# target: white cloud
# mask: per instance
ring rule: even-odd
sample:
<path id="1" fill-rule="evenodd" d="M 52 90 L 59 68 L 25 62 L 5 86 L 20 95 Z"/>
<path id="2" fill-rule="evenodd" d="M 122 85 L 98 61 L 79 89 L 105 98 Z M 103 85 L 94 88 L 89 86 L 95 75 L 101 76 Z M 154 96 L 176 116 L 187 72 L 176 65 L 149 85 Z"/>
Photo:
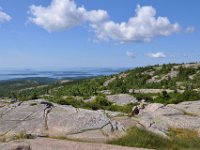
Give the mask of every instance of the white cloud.
<path id="1" fill-rule="evenodd" d="M 11 17 L 7 14 L 4 12 L 3 11 L 1 7 L 0 8 L 0 22 L 4 22 L 12 20 L 11 19 Z"/>
<path id="2" fill-rule="evenodd" d="M 127 51 L 126 54 L 128 57 L 133 58 L 135 57 L 133 52 L 129 51 Z"/>
<path id="3" fill-rule="evenodd" d="M 97 38 L 101 40 L 109 40 L 109 39 L 118 41 L 123 42 L 132 42 L 147 41 L 151 41 L 152 38 L 158 36 L 168 36 L 172 34 L 180 31 L 180 27 L 178 23 L 171 24 L 167 17 L 160 17 L 156 18 L 155 15 L 156 15 L 156 11 L 153 7 L 149 6 L 145 6 L 141 7 L 142 6 L 138 5 L 136 10 L 136 16 L 132 17 L 126 22 L 116 23 L 112 21 L 107 21 L 100 24 L 92 24 L 92 27 L 95 31 L 97 35 Z"/>
<path id="4" fill-rule="evenodd" d="M 155 52 L 157 53 L 152 53 L 146 54 L 148 57 L 153 58 L 165 58 L 166 56 L 164 52 Z"/>
<path id="5" fill-rule="evenodd" d="M 48 31 L 50 32 L 55 31 L 61 30 L 76 26 L 81 24 L 87 21 L 94 23 L 96 23 L 107 19 L 108 17 L 107 12 L 103 10 L 96 10 L 88 11 L 83 7 L 85 6 L 78 7 L 74 1 L 72 0 L 52 0 L 51 4 L 47 7 L 37 6 L 34 5 L 30 6 L 30 11 L 31 17 L 29 17 L 29 20 L 37 25 L 42 27 Z"/>
<path id="6" fill-rule="evenodd" d="M 186 33 L 191 33 L 195 31 L 195 28 L 191 26 L 189 28 L 188 26 L 185 30 Z"/>
<path id="7" fill-rule="evenodd" d="M 90 27 L 95 31 L 97 40 L 112 40 L 117 41 L 122 43 L 127 42 L 151 41 L 152 38 L 158 36 L 168 36 L 172 34 L 180 31 L 180 25 L 177 23 L 172 24 L 167 17 L 156 17 L 156 10 L 151 6 L 142 6 L 138 5 L 136 11 L 135 9 L 136 15 L 133 17 L 129 18 L 128 22 L 117 23 L 109 19 L 109 16 L 106 10 L 92 10 L 90 11 L 86 10 L 84 6 L 77 6 L 74 0 L 52 0 L 51 4 L 47 7 L 39 6 L 34 5 L 30 6 L 30 15 L 29 20 L 35 24 L 42 27 L 50 32 L 55 31 L 67 29 L 75 26 L 80 25 L 86 22 L 90 24 Z"/>

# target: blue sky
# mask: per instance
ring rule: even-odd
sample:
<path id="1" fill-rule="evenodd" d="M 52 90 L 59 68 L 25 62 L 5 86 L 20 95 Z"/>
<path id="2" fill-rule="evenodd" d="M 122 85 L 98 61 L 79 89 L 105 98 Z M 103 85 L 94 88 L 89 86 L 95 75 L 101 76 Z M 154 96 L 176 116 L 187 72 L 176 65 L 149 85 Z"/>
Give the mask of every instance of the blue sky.
<path id="1" fill-rule="evenodd" d="M 70 0 L 22 0 L 18 1 L 8 0 L 0 0 L 0 68 L 26 68 L 49 67 L 131 67 L 172 62 L 188 62 L 200 60 L 200 34 L 199 29 L 200 25 L 199 16 L 200 12 L 199 8 L 200 4 L 200 0 L 195 0 L 191 1 L 187 0 L 182 1 L 176 0 L 111 0 Z"/>

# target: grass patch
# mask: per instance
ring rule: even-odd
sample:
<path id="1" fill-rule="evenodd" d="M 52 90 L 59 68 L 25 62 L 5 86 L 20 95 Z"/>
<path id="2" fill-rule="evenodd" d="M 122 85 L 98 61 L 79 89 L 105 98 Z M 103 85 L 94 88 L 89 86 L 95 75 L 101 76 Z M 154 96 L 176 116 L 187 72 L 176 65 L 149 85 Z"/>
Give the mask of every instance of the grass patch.
<path id="1" fill-rule="evenodd" d="M 33 137 L 31 135 L 27 134 L 25 133 L 27 132 L 22 132 L 24 131 L 20 132 L 20 133 L 13 136 L 12 139 L 12 140 L 25 139 L 31 139 Z"/>
<path id="2" fill-rule="evenodd" d="M 169 136 L 170 136 L 170 139 L 168 139 L 144 130 L 142 129 L 134 128 L 132 128 L 128 130 L 127 135 L 119 139 L 111 141 L 108 143 L 111 144 L 124 146 L 135 147 L 147 148 L 156 149 L 172 149 L 170 150 L 190 149 L 195 150 L 200 149 L 200 138 L 198 138 L 196 133 L 192 131 L 180 129 L 172 129 Z"/>
<path id="3" fill-rule="evenodd" d="M 179 129 L 174 128 L 170 129 L 170 136 L 173 137 L 182 138 L 187 139 L 198 138 L 198 133 L 199 132 L 185 129 Z"/>
<path id="4" fill-rule="evenodd" d="M 0 136 L 0 143 L 2 143 L 6 142 L 6 140 L 5 136 Z"/>
<path id="5" fill-rule="evenodd" d="M 15 140 L 28 139 L 33 139 L 36 137 L 32 136 L 34 135 L 28 134 L 24 131 L 20 132 L 20 133 L 7 136 L 3 135 L 5 136 L 0 136 L 0 143 L 3 142 L 1 143 Z"/>

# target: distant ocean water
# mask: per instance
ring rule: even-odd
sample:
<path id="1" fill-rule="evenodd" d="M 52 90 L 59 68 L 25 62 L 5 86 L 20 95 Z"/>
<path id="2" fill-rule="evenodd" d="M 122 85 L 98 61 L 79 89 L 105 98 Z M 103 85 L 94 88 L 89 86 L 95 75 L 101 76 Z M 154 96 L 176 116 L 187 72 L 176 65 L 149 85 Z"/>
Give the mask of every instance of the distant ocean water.
<path id="1" fill-rule="evenodd" d="M 18 69 L 9 70 L 3 69 L 5 70 L 0 70 L 0 80 L 6 80 L 17 79 L 28 78 L 41 77 L 45 77 L 57 79 L 80 78 L 91 77 L 103 75 L 110 75 L 118 73 L 123 71 L 127 69 L 128 68 L 115 68 L 117 69 L 109 68 L 80 68 L 78 69 L 71 69 L 53 70 L 40 70 L 24 69 L 16 70 Z"/>

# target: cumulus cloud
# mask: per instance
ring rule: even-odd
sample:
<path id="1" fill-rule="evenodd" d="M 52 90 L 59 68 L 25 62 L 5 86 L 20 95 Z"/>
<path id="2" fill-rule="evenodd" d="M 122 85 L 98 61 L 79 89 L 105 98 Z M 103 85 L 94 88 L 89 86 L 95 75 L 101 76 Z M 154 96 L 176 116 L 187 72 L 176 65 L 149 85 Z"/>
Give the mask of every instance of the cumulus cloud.
<path id="1" fill-rule="evenodd" d="M 0 22 L 4 22 L 12 20 L 11 19 L 11 17 L 7 14 L 4 12 L 3 11 L 1 7 L 0 8 Z"/>
<path id="2" fill-rule="evenodd" d="M 78 7 L 74 1 L 72 0 L 52 0 L 51 4 L 47 7 L 37 6 L 34 5 L 30 6 L 30 11 L 31 17 L 29 17 L 29 20 L 37 25 L 42 27 L 48 31 L 50 32 L 55 31 L 61 30 L 76 26 L 81 24 L 87 21 L 95 23 L 100 22 L 107 19 L 108 15 L 106 11 L 102 10 L 94 10 L 88 11 L 83 7 L 85 6 Z"/>
<path id="3" fill-rule="evenodd" d="M 191 26 L 189 28 L 188 26 L 185 30 L 186 33 L 191 33 L 195 31 L 195 28 Z"/>
<path id="4" fill-rule="evenodd" d="M 138 5 L 135 11 L 136 15 L 132 17 L 126 22 L 122 22 L 118 23 L 110 20 L 107 11 L 103 10 L 91 10 L 89 11 L 83 6 L 78 7 L 74 0 L 52 0 L 51 4 L 47 7 L 39 6 L 34 5 L 30 6 L 30 15 L 29 20 L 35 24 L 42 27 L 50 32 L 55 31 L 66 29 L 82 24 L 86 22 L 90 24 L 90 26 L 94 31 L 98 40 L 111 40 L 118 41 L 122 43 L 127 42 L 151 41 L 152 38 L 158 36 L 168 36 L 172 34 L 180 31 L 180 25 L 177 23 L 172 24 L 167 17 L 156 17 L 156 10 L 151 6 L 142 6 Z"/>
<path id="5" fill-rule="evenodd" d="M 146 54 L 148 57 L 153 58 L 165 58 L 166 56 L 164 52 L 155 52 L 157 53 L 152 53 Z"/>
<path id="6" fill-rule="evenodd" d="M 134 58 L 135 57 L 133 52 L 129 51 L 126 51 L 126 55 L 131 58 Z"/>
<path id="7" fill-rule="evenodd" d="M 153 37 L 160 36 L 168 36 L 172 34 L 180 31 L 180 25 L 177 23 L 171 24 L 168 18 L 166 17 L 160 17 L 156 18 L 156 9 L 151 6 L 146 6 L 140 7 L 142 6 L 138 5 L 136 10 L 136 15 L 128 20 L 128 22 L 116 23 L 112 21 L 107 21 L 103 23 L 99 24 L 93 24 L 92 27 L 95 31 L 97 35 L 98 38 L 102 40 L 108 40 L 110 39 L 122 42 L 133 42 L 146 41 L 150 41 Z"/>

